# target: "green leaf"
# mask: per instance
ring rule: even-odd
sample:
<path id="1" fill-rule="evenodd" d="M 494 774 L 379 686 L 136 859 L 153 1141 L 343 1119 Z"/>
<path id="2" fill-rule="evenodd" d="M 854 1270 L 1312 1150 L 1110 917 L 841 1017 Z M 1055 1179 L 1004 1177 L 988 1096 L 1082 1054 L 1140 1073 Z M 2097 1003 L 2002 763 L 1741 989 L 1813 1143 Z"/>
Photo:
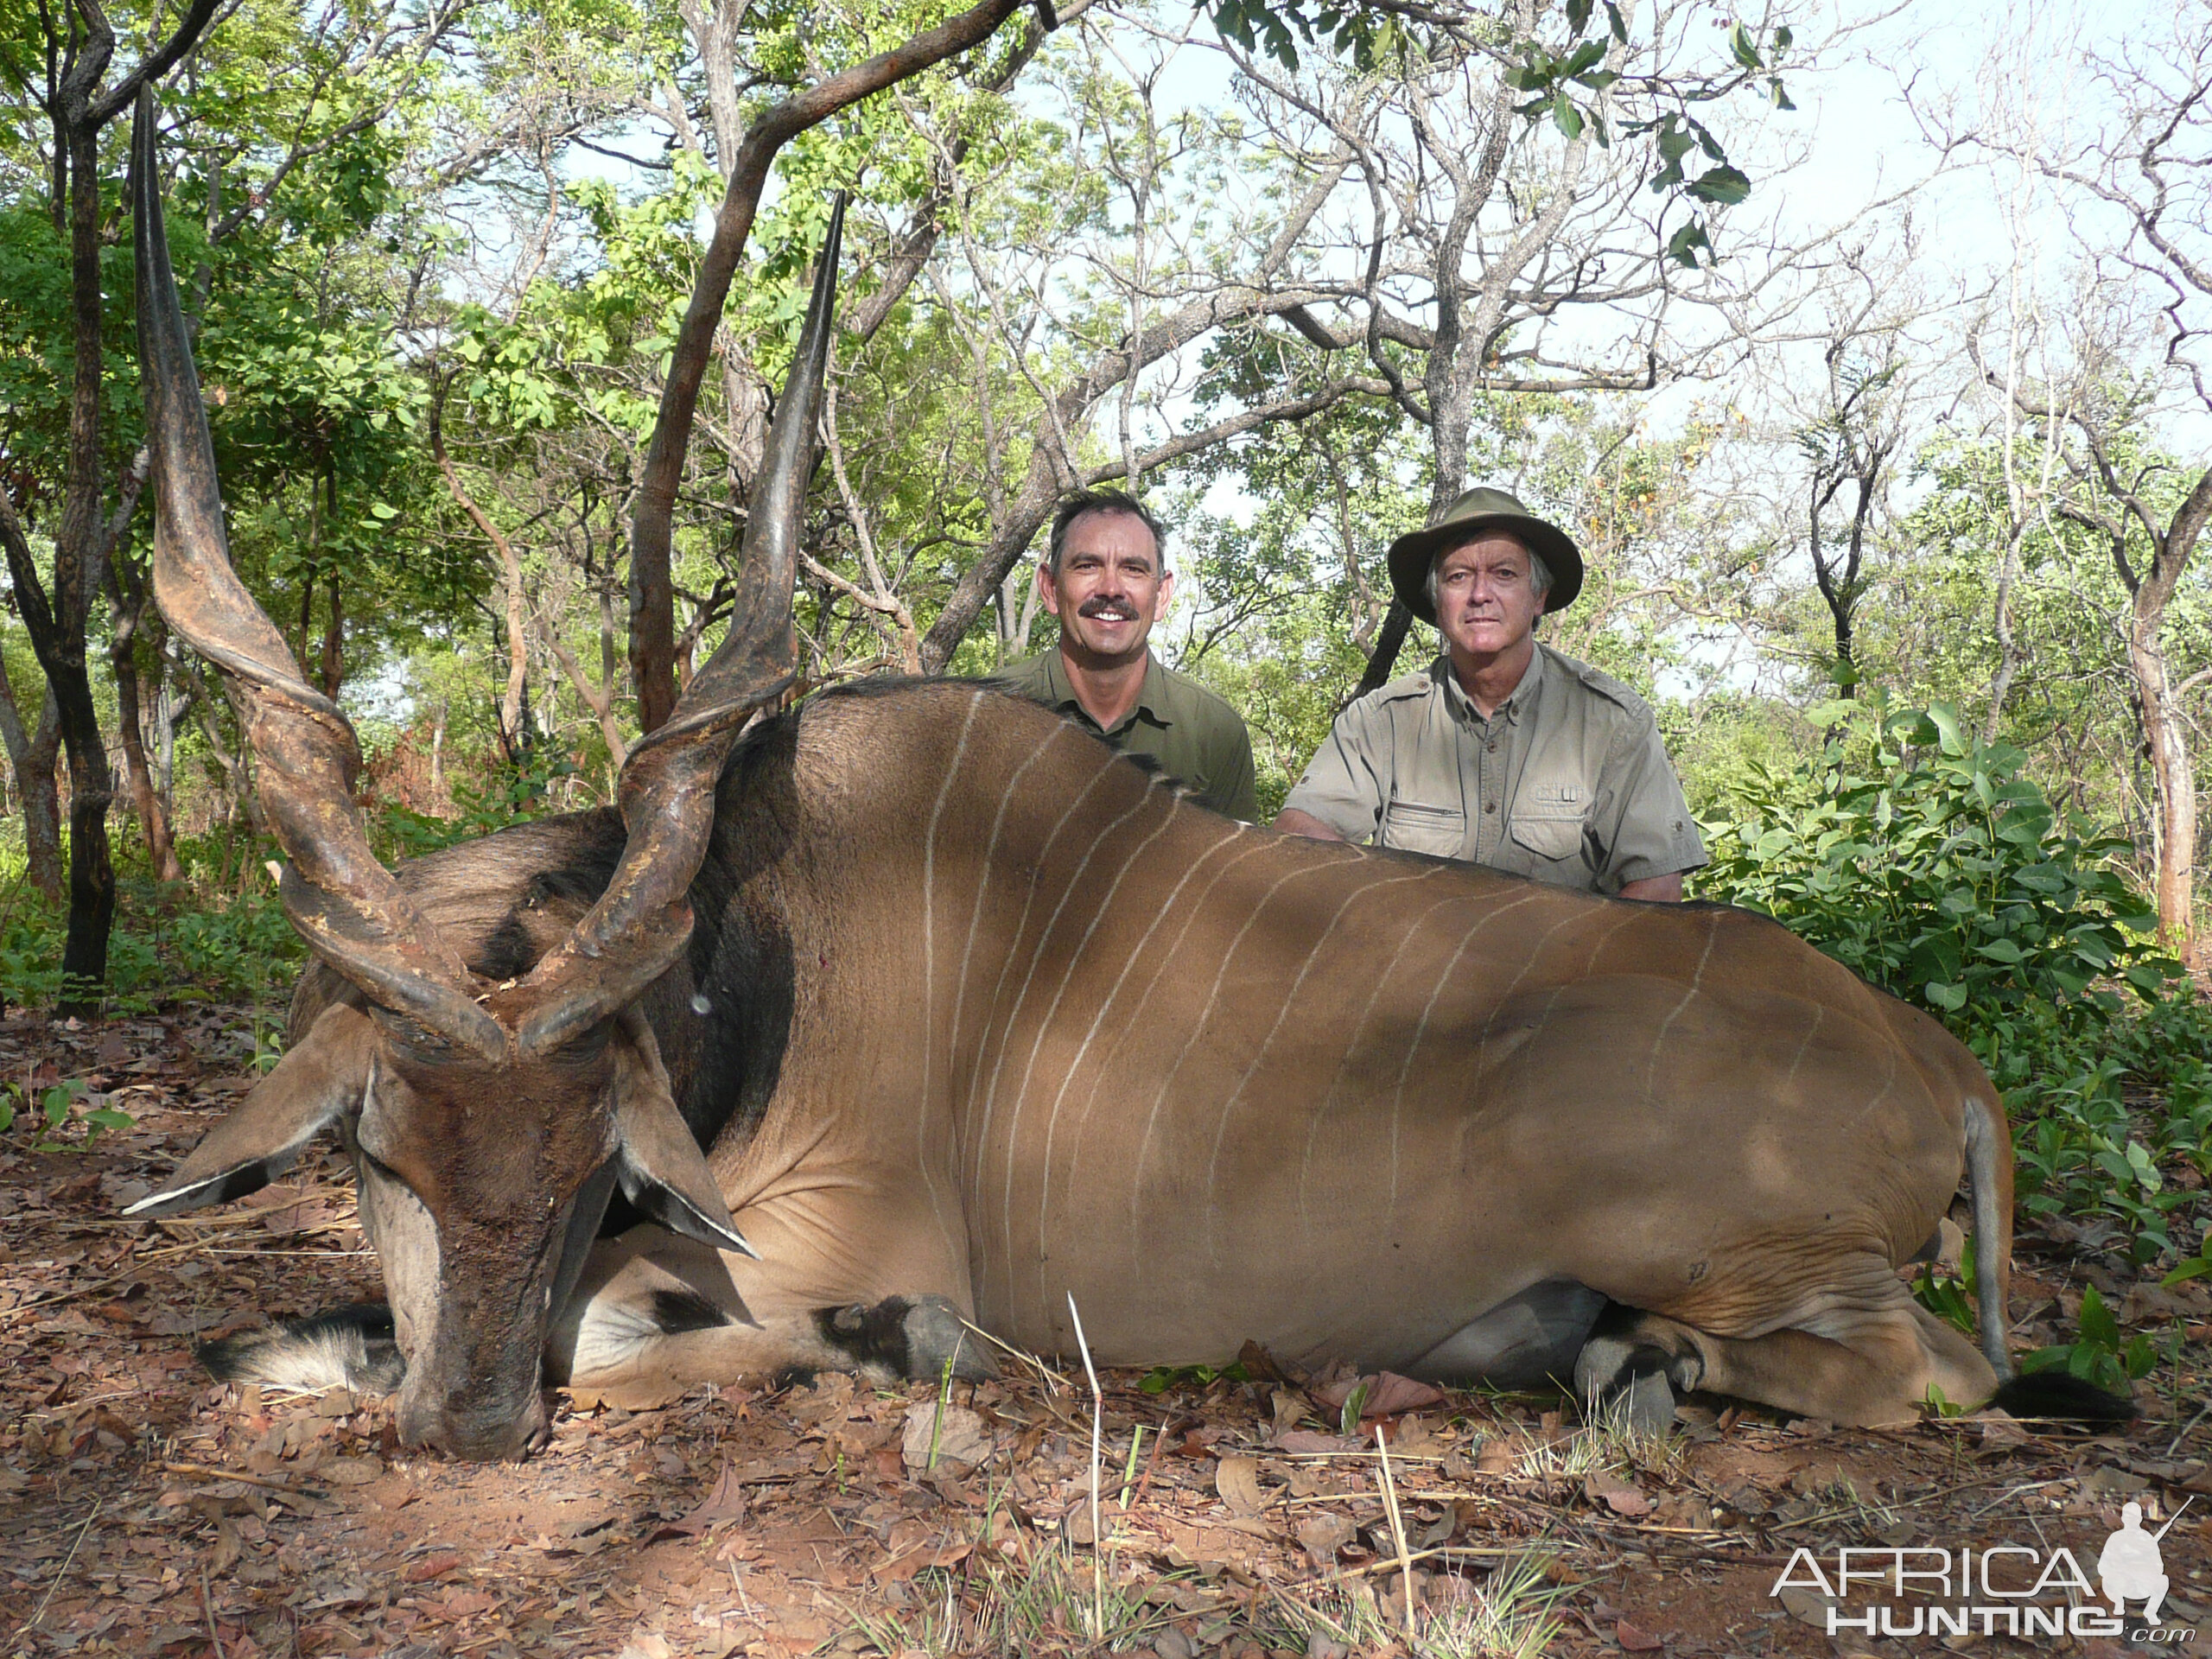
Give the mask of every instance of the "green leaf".
<path id="1" fill-rule="evenodd" d="M 1741 66 L 1747 69 L 1756 70 L 1764 67 L 1748 29 L 1742 22 L 1731 25 L 1728 34 L 1729 45 L 1732 54 Z"/>
<path id="2" fill-rule="evenodd" d="M 1587 27 L 1592 12 L 1592 0 L 1567 0 L 1566 17 L 1569 30 L 1579 37 Z"/>
<path id="3" fill-rule="evenodd" d="M 1667 247 L 1668 257 L 1683 266 L 1694 268 L 1699 263 L 1697 251 L 1701 248 L 1710 253 L 1710 244 L 1701 221 L 1693 218 L 1681 226 L 1670 236 Z"/>
<path id="4" fill-rule="evenodd" d="M 1368 1382 L 1363 1379 L 1353 1387 L 1343 1405 L 1340 1414 L 1339 1432 L 1347 1438 L 1359 1436 L 1364 1405 L 1370 1392 Z"/>
<path id="5" fill-rule="evenodd" d="M 1605 0 L 1605 10 L 1607 16 L 1610 32 L 1618 42 L 1625 45 L 1629 38 L 1624 17 L 1614 0 Z"/>
<path id="6" fill-rule="evenodd" d="M 1698 199 L 1722 205 L 1734 205 L 1745 200 L 1750 193 L 1751 184 L 1748 177 L 1734 167 L 1724 164 L 1709 169 L 1688 187 L 1688 193 Z"/>
<path id="7" fill-rule="evenodd" d="M 2117 1351 L 2120 1343 L 2120 1332 L 2116 1319 L 2093 1284 L 2084 1287 L 2079 1325 L 2083 1339 L 2109 1351 Z"/>
<path id="8" fill-rule="evenodd" d="M 2160 1281 L 2162 1287 L 2170 1288 L 2212 1273 L 2212 1259 L 2201 1255 L 2185 1260 Z"/>
<path id="9" fill-rule="evenodd" d="M 1553 122 L 1564 137 L 1572 142 L 1580 136 L 1583 125 L 1582 116 L 1563 88 L 1553 99 L 1551 105 Z"/>
<path id="10" fill-rule="evenodd" d="M 1560 76 L 1570 78 L 1580 75 L 1593 67 L 1601 61 L 1605 54 L 1605 48 L 1600 41 L 1587 41 L 1580 46 L 1557 71 Z"/>

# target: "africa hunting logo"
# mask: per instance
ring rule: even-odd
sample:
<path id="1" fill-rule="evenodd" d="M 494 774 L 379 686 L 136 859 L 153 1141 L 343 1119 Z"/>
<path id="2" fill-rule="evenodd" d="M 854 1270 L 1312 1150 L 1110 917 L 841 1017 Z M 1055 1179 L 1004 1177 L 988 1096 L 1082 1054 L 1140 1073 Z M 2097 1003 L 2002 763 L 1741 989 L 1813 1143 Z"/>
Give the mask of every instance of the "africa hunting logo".
<path id="1" fill-rule="evenodd" d="M 2096 1560 L 2097 1582 L 2093 1583 L 2071 1551 L 2007 1543 L 1981 1548 L 1838 1548 L 1826 1567 L 1810 1548 L 1798 1548 L 1769 1592 L 1776 1598 L 1790 1589 L 1818 1594 L 1824 1601 L 1827 1634 L 1890 1637 L 2126 1636 L 2133 1641 L 2181 1644 L 2194 1639 L 2193 1629 L 2159 1626 L 2158 1617 L 2170 1588 L 2158 1544 L 2182 1511 L 2153 1534 L 2143 1530 L 2140 1504 L 2126 1503 L 2120 1529 L 2109 1535 Z M 1863 1599 L 1882 1588 L 1910 1608 Z M 2131 1630 L 2128 1614 L 2139 1603 L 2141 1624 Z"/>

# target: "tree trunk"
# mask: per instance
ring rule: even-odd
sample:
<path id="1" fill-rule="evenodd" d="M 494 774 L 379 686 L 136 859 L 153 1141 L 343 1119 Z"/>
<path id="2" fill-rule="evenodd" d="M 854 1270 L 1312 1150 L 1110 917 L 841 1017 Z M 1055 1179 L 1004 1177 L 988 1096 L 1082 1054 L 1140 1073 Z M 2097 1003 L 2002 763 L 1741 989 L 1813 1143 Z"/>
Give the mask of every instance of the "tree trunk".
<path id="1" fill-rule="evenodd" d="M 36 730 L 23 730 L 22 708 L 16 700 L 16 687 L 4 671 L 0 670 L 0 741 L 7 744 L 7 761 L 16 780 L 16 799 L 22 807 L 22 846 L 24 849 L 24 878 L 54 903 L 62 899 L 62 791 L 53 778 L 53 765 L 62 751 L 62 720 L 53 707 L 53 692 L 41 692 Z"/>
<path id="2" fill-rule="evenodd" d="M 60 750 L 59 714 L 50 691 L 44 691 L 37 727 L 26 733 L 11 682 L 0 671 L 0 737 L 4 739 L 23 819 L 28 879 L 49 901 L 59 902 L 64 894 L 56 766 Z"/>
<path id="3" fill-rule="evenodd" d="M 801 90 L 762 113 L 720 160 L 728 187 L 677 335 L 633 506 L 630 552 L 630 654 L 641 732 L 651 733 L 666 720 L 677 698 L 677 648 L 671 565 L 674 510 L 697 400 L 729 288 L 775 155 L 787 141 L 866 96 L 981 43 L 1020 8 L 1020 0 L 983 0 L 971 10 L 911 37 L 898 46 Z M 709 76 L 715 88 L 729 85 L 725 77 Z"/>
<path id="4" fill-rule="evenodd" d="M 1372 654 L 1352 695 L 1351 701 L 1369 694 L 1389 682 L 1414 618 L 1406 606 L 1394 599 L 1389 608 Z"/>
<path id="5" fill-rule="evenodd" d="M 2061 505 L 2067 516 L 2108 536 L 2114 565 L 2132 599 L 2127 651 L 2142 737 L 2142 753 L 2151 766 L 2153 801 L 2154 891 L 2161 940 L 2180 958 L 2194 966 L 2193 896 L 2196 832 L 2196 790 L 2187 720 L 2159 638 L 2169 607 L 2206 524 L 2212 522 L 2212 467 L 2206 470 L 2163 530 L 2146 503 L 2121 486 L 2096 435 L 2083 428 L 2106 489 L 2126 505 L 2126 517 L 2115 520 L 2072 504 Z M 2148 532 L 2152 556 L 2139 571 L 2127 555 L 2129 522 Z"/>
<path id="6" fill-rule="evenodd" d="M 147 843 L 149 861 L 156 880 L 165 882 L 181 881 L 184 874 L 175 851 L 168 815 L 162 792 L 156 787 L 145 753 L 143 687 L 139 667 L 139 632 L 149 608 L 149 593 L 143 575 L 134 571 L 118 549 L 105 561 L 104 582 L 111 615 L 110 661 L 118 697 L 118 729 L 127 785 Z M 156 700 L 161 693 L 161 657 L 155 652 Z"/>
<path id="7" fill-rule="evenodd" d="M 334 702 L 338 698 L 343 677 L 343 614 L 340 582 L 334 573 L 328 579 L 327 622 L 323 637 L 321 657 L 321 690 Z"/>
<path id="8" fill-rule="evenodd" d="M 73 272 L 73 372 L 64 506 L 55 530 L 52 590 L 42 582 L 10 499 L 0 505 L 0 525 L 22 616 L 49 685 L 68 762 L 71 791 L 68 918 L 62 963 L 66 986 L 59 1009 L 67 1015 L 97 1016 L 114 912 L 116 892 L 105 824 L 113 790 L 86 658 L 86 618 L 109 543 L 102 515 L 103 463 L 101 438 L 102 319 L 97 125 L 56 120 L 67 146 Z"/>
<path id="9" fill-rule="evenodd" d="M 114 653 L 114 673 L 118 698 L 118 727 L 128 789 L 148 845 L 149 861 L 156 880 L 166 882 L 182 880 L 183 872 L 175 852 L 168 816 L 155 783 L 144 747 L 142 684 L 130 640 L 126 638 Z"/>
<path id="10" fill-rule="evenodd" d="M 2135 680 L 2145 744 L 2151 766 L 2155 798 L 2154 844 L 2156 857 L 2155 895 L 2161 939 L 2181 960 L 2193 963 L 2193 882 L 2196 828 L 2196 788 L 2183 712 L 2172 684 L 2164 652 L 2157 637 L 2164 606 L 2145 606 L 2148 585 L 2139 590 L 2128 639 L 2128 660 Z"/>

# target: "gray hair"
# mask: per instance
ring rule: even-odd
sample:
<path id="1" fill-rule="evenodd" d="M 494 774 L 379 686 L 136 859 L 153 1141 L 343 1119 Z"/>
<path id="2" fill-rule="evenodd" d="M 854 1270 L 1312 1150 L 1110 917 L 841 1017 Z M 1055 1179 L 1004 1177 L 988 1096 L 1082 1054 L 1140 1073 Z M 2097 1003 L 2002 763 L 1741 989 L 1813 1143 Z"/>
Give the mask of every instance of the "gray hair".
<path id="1" fill-rule="evenodd" d="M 1530 587 L 1539 601 L 1542 601 L 1554 585 L 1554 575 L 1548 563 L 1540 553 L 1520 537 L 1503 530 L 1495 530 L 1456 543 L 1440 551 L 1431 561 L 1426 579 L 1425 590 L 1432 613 L 1440 613 L 1438 578 L 1442 559 L 1446 554 L 1470 544 L 1471 541 L 1491 536 L 1510 540 L 1523 550 L 1529 559 Z"/>

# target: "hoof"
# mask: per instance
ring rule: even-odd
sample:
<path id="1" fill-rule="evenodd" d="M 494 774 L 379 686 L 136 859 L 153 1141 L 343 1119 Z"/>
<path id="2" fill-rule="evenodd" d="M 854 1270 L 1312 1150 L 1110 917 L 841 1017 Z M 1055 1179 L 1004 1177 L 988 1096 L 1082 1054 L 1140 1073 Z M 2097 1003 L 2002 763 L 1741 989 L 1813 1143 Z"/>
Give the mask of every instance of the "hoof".
<path id="1" fill-rule="evenodd" d="M 1609 1413 L 1617 1414 L 1630 1431 L 1640 1435 L 1663 1436 L 1673 1429 L 1676 1402 L 1675 1393 L 1664 1371 L 1656 1370 L 1632 1377 L 1625 1387 L 1618 1391 L 1607 1406 Z"/>
<path id="2" fill-rule="evenodd" d="M 1662 1434 L 1671 1430 L 1677 1398 L 1698 1387 L 1703 1374 L 1702 1362 L 1694 1350 L 1674 1354 L 1642 1335 L 1631 1313 L 1625 1320 L 1610 1315 L 1580 1351 L 1574 1368 L 1575 1388 L 1593 1419 L 1600 1414 L 1618 1414 L 1633 1432 Z"/>
<path id="3" fill-rule="evenodd" d="M 988 1344 L 969 1325 L 955 1306 L 944 1297 L 928 1296 L 916 1300 L 908 1309 L 903 1321 L 909 1378 L 942 1378 L 950 1362 L 951 1375 L 959 1380 L 981 1381 L 996 1375 L 996 1367 Z"/>
<path id="4" fill-rule="evenodd" d="M 943 1296 L 927 1295 L 917 1298 L 891 1297 L 873 1306 L 855 1305 L 817 1312 L 817 1330 L 831 1345 L 842 1351 L 854 1369 L 890 1378 L 938 1381 L 949 1367 L 955 1379 L 978 1381 L 997 1375 L 986 1343 L 969 1328 L 957 1307 Z"/>

